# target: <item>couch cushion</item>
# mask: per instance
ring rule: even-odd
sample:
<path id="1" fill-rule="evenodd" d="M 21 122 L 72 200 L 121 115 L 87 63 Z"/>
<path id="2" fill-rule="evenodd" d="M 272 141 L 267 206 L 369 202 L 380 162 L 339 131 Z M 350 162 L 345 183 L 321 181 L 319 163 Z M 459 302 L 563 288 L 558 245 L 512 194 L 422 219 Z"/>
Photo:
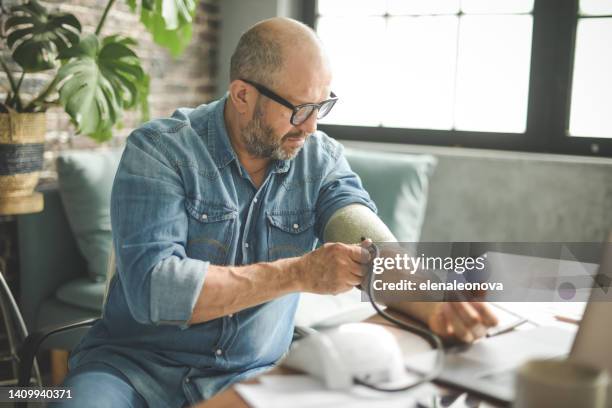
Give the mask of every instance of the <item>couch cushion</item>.
<path id="1" fill-rule="evenodd" d="M 110 219 L 110 196 L 114 178 L 122 152 L 121 150 L 90 150 L 88 151 L 75 151 L 62 153 L 57 162 L 58 177 L 60 193 L 67 217 L 81 253 L 87 262 L 89 275 L 93 281 L 103 281 L 106 277 L 107 260 L 110 253 L 112 237 Z"/>
<path id="2" fill-rule="evenodd" d="M 93 282 L 87 278 L 78 278 L 60 286 L 56 293 L 57 299 L 69 305 L 87 309 L 96 312 L 101 312 L 104 297 L 104 293 L 106 286 L 106 282 Z"/>
<path id="3" fill-rule="evenodd" d="M 430 155 L 412 155 L 360 150 L 352 148 L 345 148 L 345 154 L 353 171 L 359 175 L 365 188 L 375 202 L 379 210 L 378 214 L 400 242 L 415 242 L 419 240 L 422 225 L 424 221 L 427 202 L 429 179 L 437 163 L 436 158 Z"/>

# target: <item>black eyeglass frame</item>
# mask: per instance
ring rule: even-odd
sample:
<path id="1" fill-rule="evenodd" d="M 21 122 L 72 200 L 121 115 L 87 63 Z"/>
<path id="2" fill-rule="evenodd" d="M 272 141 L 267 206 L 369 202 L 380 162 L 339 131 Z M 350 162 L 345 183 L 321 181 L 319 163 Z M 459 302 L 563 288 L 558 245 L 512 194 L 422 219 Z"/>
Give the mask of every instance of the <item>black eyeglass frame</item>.
<path id="1" fill-rule="evenodd" d="M 319 103 L 309 103 L 297 105 L 294 105 L 268 88 L 256 82 L 241 78 L 240 80 L 256 88 L 258 92 L 272 100 L 292 110 L 292 115 L 290 119 L 290 123 L 295 126 L 299 126 L 308 120 L 315 110 L 321 113 L 321 108 L 325 105 L 331 103 L 331 105 L 321 117 L 317 115 L 317 119 L 320 119 L 326 116 L 331 110 L 339 98 L 332 91 L 330 94 L 331 98 Z M 298 123 L 295 123 L 295 118 L 298 111 L 306 107 L 311 107 L 313 108 L 310 114 L 302 121 Z"/>

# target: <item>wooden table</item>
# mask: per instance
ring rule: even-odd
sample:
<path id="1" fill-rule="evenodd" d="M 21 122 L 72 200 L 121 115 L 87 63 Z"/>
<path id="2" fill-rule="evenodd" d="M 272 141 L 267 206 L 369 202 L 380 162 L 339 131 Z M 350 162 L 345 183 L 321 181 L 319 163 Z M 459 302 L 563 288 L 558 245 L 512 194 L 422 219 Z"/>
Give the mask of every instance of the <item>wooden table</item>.
<path id="1" fill-rule="evenodd" d="M 400 329 L 384 320 L 379 315 L 375 315 L 365 320 L 367 322 L 383 325 L 395 336 L 402 351 L 406 358 L 412 354 L 423 352 L 431 349 L 430 345 L 423 339 L 413 334 Z M 233 386 L 215 395 L 213 398 L 195 405 L 193 408 L 249 408 L 249 406 L 236 391 Z M 281 367 L 277 367 L 261 375 L 267 375 L 271 374 L 278 375 L 294 375 L 298 372 Z M 503 407 L 491 401 L 485 401 L 479 406 L 483 408 L 492 407 Z M 258 379 L 255 378 L 242 383 L 258 383 Z M 442 391 L 451 389 L 445 386 L 437 386 Z M 408 321 L 406 317 L 395 313 L 394 315 Z"/>

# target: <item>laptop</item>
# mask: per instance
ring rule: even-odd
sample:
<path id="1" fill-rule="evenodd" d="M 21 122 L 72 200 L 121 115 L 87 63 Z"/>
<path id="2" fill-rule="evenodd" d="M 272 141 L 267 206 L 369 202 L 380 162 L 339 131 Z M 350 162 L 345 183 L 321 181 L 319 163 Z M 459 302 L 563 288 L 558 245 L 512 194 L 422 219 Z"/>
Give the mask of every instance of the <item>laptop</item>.
<path id="1" fill-rule="evenodd" d="M 525 362 L 532 359 L 563 358 L 567 357 L 573 360 L 608 369 L 612 374 L 612 354 L 609 349 L 612 342 L 612 325 L 610 321 L 612 314 L 612 288 L 593 290 L 590 297 L 577 332 L 568 323 L 567 328 L 552 326 L 542 326 L 526 330 L 518 330 L 481 340 L 472 345 L 453 348 L 445 351 L 445 364 L 442 374 L 438 377 L 438 381 L 504 402 L 514 401 L 515 386 L 514 381 L 516 369 Z M 406 365 L 415 371 L 424 372 L 431 366 L 433 354 L 429 352 L 410 357 Z M 600 265 L 599 273 L 612 277 L 612 251 L 609 247 L 604 253 Z"/>

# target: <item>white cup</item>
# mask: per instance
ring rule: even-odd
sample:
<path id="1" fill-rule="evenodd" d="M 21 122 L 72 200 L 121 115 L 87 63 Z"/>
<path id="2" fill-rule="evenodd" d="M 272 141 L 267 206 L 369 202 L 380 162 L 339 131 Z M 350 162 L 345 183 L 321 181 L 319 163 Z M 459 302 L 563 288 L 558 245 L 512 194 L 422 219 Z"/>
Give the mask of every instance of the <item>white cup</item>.
<path id="1" fill-rule="evenodd" d="M 567 360 L 532 360 L 522 365 L 517 372 L 516 381 L 516 397 L 513 407 L 518 408 L 606 408 L 606 395 L 609 379 L 606 370 L 597 368 Z"/>

